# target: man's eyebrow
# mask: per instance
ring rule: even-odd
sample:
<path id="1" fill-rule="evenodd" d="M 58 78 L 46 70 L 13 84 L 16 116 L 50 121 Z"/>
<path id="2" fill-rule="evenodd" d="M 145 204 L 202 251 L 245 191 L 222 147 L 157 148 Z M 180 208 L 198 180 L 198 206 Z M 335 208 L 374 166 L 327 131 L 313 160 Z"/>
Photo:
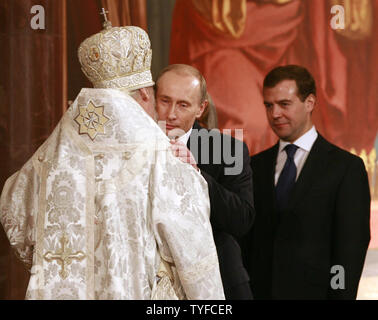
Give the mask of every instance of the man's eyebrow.
<path id="1" fill-rule="evenodd" d="M 281 99 L 283 100 L 278 100 L 277 103 L 290 103 L 293 101 L 289 99 Z M 269 105 L 274 103 L 275 102 L 265 101 L 265 99 L 263 103 L 266 105 Z"/>
<path id="2" fill-rule="evenodd" d="M 178 103 L 184 103 L 190 105 L 192 104 L 188 101 L 184 100 L 179 100 Z"/>
<path id="3" fill-rule="evenodd" d="M 163 94 L 159 94 L 157 95 L 161 98 L 166 98 L 170 99 L 170 96 Z"/>

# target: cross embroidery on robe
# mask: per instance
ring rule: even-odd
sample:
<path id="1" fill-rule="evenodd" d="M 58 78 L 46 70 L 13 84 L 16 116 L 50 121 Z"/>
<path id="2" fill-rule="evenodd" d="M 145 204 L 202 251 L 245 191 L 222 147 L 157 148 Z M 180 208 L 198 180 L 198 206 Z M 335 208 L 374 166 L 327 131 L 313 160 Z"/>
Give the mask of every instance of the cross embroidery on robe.
<path id="1" fill-rule="evenodd" d="M 61 271 L 59 273 L 62 279 L 66 279 L 69 273 L 66 268 L 71 264 L 73 259 L 80 261 L 84 259 L 85 258 L 85 254 L 81 251 L 80 251 L 73 253 L 71 248 L 68 247 L 68 240 L 66 234 L 63 234 L 62 238 L 60 239 L 61 247 L 56 253 L 49 251 L 44 255 L 45 260 L 49 262 L 56 260 L 61 267 Z"/>

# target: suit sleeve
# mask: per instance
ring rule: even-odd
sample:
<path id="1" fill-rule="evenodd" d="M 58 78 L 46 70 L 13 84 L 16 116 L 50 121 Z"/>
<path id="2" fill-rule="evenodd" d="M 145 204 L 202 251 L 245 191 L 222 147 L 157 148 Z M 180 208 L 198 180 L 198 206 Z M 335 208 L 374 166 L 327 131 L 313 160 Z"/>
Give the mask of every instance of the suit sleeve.
<path id="1" fill-rule="evenodd" d="M 345 271 L 345 289 L 329 289 L 329 299 L 355 299 L 357 294 L 358 287 L 370 238 L 370 194 L 367 174 L 363 163 L 360 158 L 354 157 L 341 182 L 337 196 L 336 203 L 334 221 L 334 231 L 332 259 L 332 266 L 338 265 L 343 267 Z M 330 275 L 335 278 L 336 273 Z"/>
<path id="2" fill-rule="evenodd" d="M 230 234 L 237 238 L 239 238 L 246 234 L 252 226 L 255 214 L 253 203 L 253 193 L 252 170 L 250 166 L 250 159 L 247 146 L 243 143 L 243 164 L 241 173 L 234 175 L 226 175 L 223 170 L 222 175 L 216 179 L 209 174 L 201 170 L 201 172 L 208 184 L 211 207 L 211 214 L 210 218 L 213 228 Z M 226 164 L 223 169 L 227 168 Z"/>

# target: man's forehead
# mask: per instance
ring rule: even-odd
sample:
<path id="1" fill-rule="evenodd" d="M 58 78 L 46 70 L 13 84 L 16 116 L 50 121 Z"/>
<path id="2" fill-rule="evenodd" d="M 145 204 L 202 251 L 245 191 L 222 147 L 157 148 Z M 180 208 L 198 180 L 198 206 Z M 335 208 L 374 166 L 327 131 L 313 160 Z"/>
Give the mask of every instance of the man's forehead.
<path id="1" fill-rule="evenodd" d="M 280 82 L 275 86 L 271 88 L 269 87 L 264 87 L 263 89 L 263 93 L 264 97 L 269 96 L 273 96 L 276 98 L 282 97 L 282 99 L 287 99 L 290 97 L 297 96 L 297 86 L 295 80 L 284 80 Z"/>
<path id="2" fill-rule="evenodd" d="M 194 86 L 199 85 L 200 82 L 196 76 L 189 72 L 184 70 L 172 70 L 168 71 L 164 74 L 162 76 L 163 79 L 170 78 L 170 79 L 174 78 L 174 80 L 179 81 L 185 82 L 189 83 Z"/>
<path id="3" fill-rule="evenodd" d="M 175 70 L 170 70 L 162 75 L 157 83 L 157 90 L 160 94 L 170 96 L 174 94 L 179 93 L 187 95 L 200 95 L 200 81 L 193 75 L 187 72 L 178 72 Z M 169 83 L 167 87 L 167 82 Z"/>

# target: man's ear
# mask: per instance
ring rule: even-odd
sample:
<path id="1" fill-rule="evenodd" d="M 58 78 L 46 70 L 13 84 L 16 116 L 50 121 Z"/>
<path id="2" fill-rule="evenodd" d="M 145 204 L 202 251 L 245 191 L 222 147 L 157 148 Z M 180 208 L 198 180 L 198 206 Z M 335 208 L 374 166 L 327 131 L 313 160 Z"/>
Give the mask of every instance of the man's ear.
<path id="1" fill-rule="evenodd" d="M 316 98 L 314 94 L 309 94 L 306 99 L 305 101 L 305 105 L 308 112 L 309 111 L 311 113 L 313 112 L 316 102 Z"/>
<path id="2" fill-rule="evenodd" d="M 147 102 L 150 98 L 150 94 L 147 89 L 148 88 L 141 88 L 139 89 L 138 89 L 141 99 L 145 102 Z"/>
<path id="3" fill-rule="evenodd" d="M 204 100 L 200 105 L 200 107 L 196 115 L 196 118 L 199 119 L 202 115 L 208 106 L 209 105 L 209 101 L 208 100 Z"/>

